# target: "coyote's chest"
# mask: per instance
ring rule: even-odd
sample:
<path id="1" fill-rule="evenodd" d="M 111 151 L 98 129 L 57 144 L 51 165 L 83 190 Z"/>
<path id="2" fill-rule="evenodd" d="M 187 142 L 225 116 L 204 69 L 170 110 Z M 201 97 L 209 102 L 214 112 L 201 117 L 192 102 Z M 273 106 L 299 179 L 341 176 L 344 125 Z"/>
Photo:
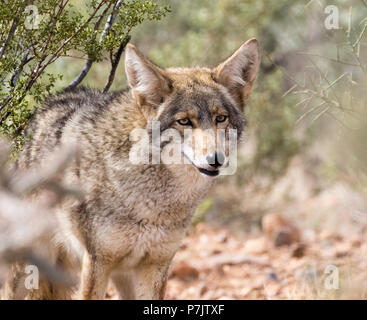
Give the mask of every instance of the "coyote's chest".
<path id="1" fill-rule="evenodd" d="M 127 207 L 129 212 L 128 219 L 116 219 L 116 223 L 108 223 L 108 232 L 98 232 L 99 244 L 104 246 L 114 256 L 122 255 L 124 263 L 132 266 L 139 263 L 143 259 L 147 259 L 159 261 L 163 259 L 170 259 L 178 249 L 188 227 L 196 207 L 200 201 L 205 195 L 211 185 L 207 180 L 196 180 L 194 184 L 184 183 L 186 181 L 178 181 L 177 187 L 170 189 L 163 198 L 158 195 L 162 192 L 157 188 L 148 192 L 135 193 L 134 197 L 125 198 L 125 205 L 120 212 L 116 212 L 116 215 L 124 216 L 125 212 L 123 212 Z"/>
<path id="2" fill-rule="evenodd" d="M 158 261 L 171 258 L 178 249 L 180 245 L 181 241 L 185 234 L 185 228 L 180 228 L 175 230 L 169 229 L 164 226 L 157 226 L 149 224 L 140 227 L 140 232 L 136 233 L 130 248 L 130 252 L 126 260 L 127 264 L 138 264 L 142 259 L 146 259 L 154 261 Z"/>
<path id="3" fill-rule="evenodd" d="M 164 224 L 160 223 L 152 222 L 146 219 L 144 219 L 132 224 L 128 225 L 124 228 L 118 227 L 114 228 L 110 228 L 109 232 L 98 234 L 99 246 L 104 247 L 104 252 L 120 260 L 122 267 L 133 267 L 137 265 L 143 260 L 159 261 L 172 258 L 172 257 L 178 249 L 181 241 L 185 234 L 186 226 L 183 225 L 175 227 L 170 226 L 169 223 Z"/>

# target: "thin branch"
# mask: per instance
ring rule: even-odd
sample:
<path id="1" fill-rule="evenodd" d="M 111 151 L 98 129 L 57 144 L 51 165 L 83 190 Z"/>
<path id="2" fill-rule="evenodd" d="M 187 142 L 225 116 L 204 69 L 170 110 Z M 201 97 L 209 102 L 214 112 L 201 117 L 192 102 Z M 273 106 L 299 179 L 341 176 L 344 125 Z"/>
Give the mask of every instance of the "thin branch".
<path id="1" fill-rule="evenodd" d="M 14 20 L 8 34 L 7 39 L 6 39 L 4 44 L 3 45 L 0 49 L 0 57 L 2 57 L 3 56 L 6 49 L 12 37 L 13 37 L 18 26 L 18 20 Z"/>
<path id="2" fill-rule="evenodd" d="M 329 110 L 329 109 L 332 107 L 329 106 L 325 107 L 323 111 L 322 111 L 312 119 L 311 124 L 313 123 Z"/>
<path id="3" fill-rule="evenodd" d="M 64 57 L 83 60 L 85 61 L 89 59 L 88 58 L 83 56 L 76 56 L 68 54 L 63 54 L 65 55 L 60 55 L 60 57 Z"/>
<path id="4" fill-rule="evenodd" d="M 14 92 L 20 76 L 26 64 L 28 64 L 35 57 L 28 57 L 30 52 L 30 49 L 28 49 L 24 56 L 20 65 L 17 70 L 11 78 L 11 85 L 12 89 L 10 91 L 6 96 L 4 99 L 3 103 L 0 103 L 0 111 L 3 110 L 8 103 L 12 96 L 12 92 L 13 94 Z M 1 125 L 4 119 L 5 118 L 1 118 L 0 125 Z"/>
<path id="5" fill-rule="evenodd" d="M 116 18 L 117 14 L 117 13 L 123 2 L 124 1 L 118 0 L 120 1 L 117 1 L 114 7 L 112 12 L 109 16 L 105 25 L 105 27 L 101 35 L 101 39 L 102 39 L 109 34 L 109 33 Z"/>
<path id="6" fill-rule="evenodd" d="M 323 106 L 326 102 L 324 101 L 318 105 L 315 106 L 308 110 L 304 113 L 296 120 L 296 124 L 297 124 L 305 117 L 309 114 L 313 112 L 315 110 Z"/>
<path id="7" fill-rule="evenodd" d="M 365 23 L 364 27 L 363 27 L 361 32 L 357 39 L 353 45 L 354 48 L 358 43 L 360 43 L 361 39 L 362 39 L 363 35 L 365 32 L 367 28 L 367 23 Z"/>
<path id="8" fill-rule="evenodd" d="M 95 16 L 96 14 L 99 10 L 106 2 L 106 0 L 102 0 L 94 11 L 91 15 L 79 28 L 75 33 L 64 41 L 46 63 L 38 70 L 37 69 L 37 73 L 41 74 L 49 64 L 53 63 L 59 56 L 60 52 L 64 49 L 64 47 L 70 43 L 70 41 L 74 39 L 89 23 Z"/>
<path id="9" fill-rule="evenodd" d="M 89 72 L 92 66 L 93 62 L 93 60 L 89 58 L 88 59 L 82 70 L 79 74 L 65 89 L 65 91 L 71 90 L 78 86 L 84 79 Z"/>
<path id="10" fill-rule="evenodd" d="M 0 141 L 0 264 L 6 267 L 15 262 L 28 262 L 37 266 L 42 273 L 48 280 L 61 285 L 72 286 L 77 284 L 76 279 L 72 277 L 62 269 L 51 264 L 50 256 L 46 255 L 39 256 L 35 250 L 40 250 L 39 244 L 39 240 L 50 234 L 52 234 L 57 226 L 57 222 L 51 212 L 52 208 L 49 204 L 54 203 L 54 197 L 59 204 L 61 200 L 70 194 L 59 193 L 59 188 L 53 188 L 56 198 L 47 192 L 49 190 L 45 184 L 46 181 L 53 181 L 57 184 L 59 174 L 77 156 L 78 150 L 72 146 L 62 150 L 54 157 L 60 160 L 58 164 L 47 167 L 40 171 L 48 174 L 41 179 L 34 179 L 34 174 L 26 172 L 15 171 L 7 167 L 10 151 L 11 150 L 9 144 Z M 26 191 L 21 184 L 20 189 L 16 190 L 17 183 L 24 183 L 28 187 L 34 188 L 38 190 L 38 186 L 46 191 L 37 201 L 31 201 L 25 197 L 21 190 Z M 48 244 L 44 241 L 43 248 L 48 249 Z M 38 228 L 31 228 L 36 224 Z"/>
<path id="11" fill-rule="evenodd" d="M 286 71 L 286 69 L 281 66 L 276 62 L 273 60 L 271 56 L 267 54 L 266 56 L 270 63 L 281 70 L 284 75 L 291 81 L 298 85 L 300 88 L 305 87 L 302 85 Z"/>
<path id="12" fill-rule="evenodd" d="M 2 125 L 5 120 L 11 113 L 9 110 L 8 112 L 7 112 L 1 117 L 0 122 L 0 126 L 2 126 Z"/>
<path id="13" fill-rule="evenodd" d="M 67 44 L 77 36 L 89 23 L 95 16 L 96 14 L 99 10 L 106 2 L 106 0 L 102 0 L 94 11 L 90 16 L 79 28 L 74 34 L 65 40 L 48 60 L 41 68 L 41 60 L 40 62 L 31 76 L 31 78 L 28 83 L 25 89 L 25 92 L 26 92 L 29 91 L 40 76 L 47 67 L 59 58 L 61 52 Z M 22 101 L 26 95 L 25 93 L 24 93 L 18 100 L 18 102 Z"/>
<path id="14" fill-rule="evenodd" d="M 62 0 L 60 4 L 59 3 L 59 8 L 56 14 L 54 14 L 54 15 L 48 38 L 43 48 L 42 49 L 42 54 L 43 56 L 41 62 L 40 60 L 40 64 L 47 56 L 46 51 L 52 38 L 54 34 L 54 31 L 58 21 L 58 19 L 65 8 L 69 1 L 70 0 L 66 0 L 66 1 L 64 4 Z"/>
<path id="15" fill-rule="evenodd" d="M 75 145 L 70 144 L 68 147 L 64 147 L 61 151 L 55 153 L 50 159 L 48 166 L 43 168 L 42 173 L 37 170 L 30 170 L 26 173 L 18 174 L 14 174 L 12 178 L 12 183 L 8 185 L 11 192 L 17 195 L 24 195 L 33 192 L 37 188 L 53 185 L 57 182 L 57 176 L 59 173 L 64 171 L 66 167 L 70 164 L 70 159 L 77 158 L 79 155 L 79 148 Z M 80 197 L 81 193 L 79 191 L 74 194 L 75 197 Z"/>
<path id="16" fill-rule="evenodd" d="M 335 59 L 328 57 L 316 54 L 304 52 L 298 52 L 298 54 L 309 56 L 312 56 L 320 58 L 326 59 L 333 62 L 342 64 L 351 66 L 358 67 L 361 65 L 357 64 L 346 62 L 336 59 Z"/>
<path id="17" fill-rule="evenodd" d="M 71 287 L 77 285 L 77 279 L 58 266 L 51 263 L 42 256 L 39 255 L 29 249 L 16 251 L 10 250 L 3 253 L 2 258 L 6 264 L 12 264 L 18 262 L 28 263 L 32 265 L 36 265 L 41 273 L 50 281 L 54 284 L 62 286 Z"/>
<path id="18" fill-rule="evenodd" d="M 20 75 L 24 68 L 26 64 L 27 64 L 35 57 L 29 57 L 30 49 L 28 49 L 25 54 L 19 67 L 15 74 L 12 76 L 11 81 L 11 85 L 14 89 L 15 88 L 19 79 Z"/>
<path id="19" fill-rule="evenodd" d="M 104 93 L 108 92 L 114 80 L 116 71 L 117 68 L 123 52 L 126 46 L 130 40 L 131 38 L 131 36 L 130 35 L 126 37 L 121 44 L 118 50 L 115 54 L 113 58 L 112 56 L 111 63 L 112 67 L 110 72 L 108 80 L 103 90 Z"/>
<path id="20" fill-rule="evenodd" d="M 319 68 L 315 62 L 310 58 L 309 59 L 310 61 L 313 65 L 318 71 L 321 77 L 328 85 L 328 87 L 324 89 L 325 91 L 329 89 L 330 89 L 334 96 L 337 101 L 337 105 L 339 106 L 342 104 L 338 95 L 335 91 L 333 87 L 336 83 L 346 75 L 346 73 L 339 77 L 332 83 L 328 80 L 327 75 L 322 72 L 321 68 Z M 321 85 L 321 81 L 320 79 L 320 83 Z"/>
<path id="21" fill-rule="evenodd" d="M 77 77 L 64 89 L 67 90 L 71 90 L 78 86 L 84 79 L 89 72 L 91 68 L 94 61 L 89 57 L 84 67 Z M 104 10 L 95 25 L 95 30 L 98 30 L 101 23 L 106 14 L 110 8 L 111 6 L 111 2 Z M 101 43 L 103 39 L 104 35 L 104 33 L 102 33 L 99 42 Z"/>

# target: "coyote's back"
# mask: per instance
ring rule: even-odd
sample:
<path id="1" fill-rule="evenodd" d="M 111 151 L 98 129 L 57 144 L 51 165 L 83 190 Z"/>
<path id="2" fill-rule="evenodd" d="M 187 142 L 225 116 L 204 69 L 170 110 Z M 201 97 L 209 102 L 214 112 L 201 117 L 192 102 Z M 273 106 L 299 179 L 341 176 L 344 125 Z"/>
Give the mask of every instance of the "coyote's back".
<path id="1" fill-rule="evenodd" d="M 125 93 L 113 93 L 103 94 L 95 90 L 84 88 L 78 88 L 67 92 L 65 92 L 48 99 L 42 107 L 38 108 L 26 130 L 25 135 L 28 141 L 18 159 L 17 164 L 20 168 L 26 169 L 38 164 L 49 155 L 55 152 L 55 149 L 61 145 L 61 140 L 65 127 L 77 119 L 84 117 L 84 120 L 97 121 L 98 116 L 116 98 L 123 95 Z"/>

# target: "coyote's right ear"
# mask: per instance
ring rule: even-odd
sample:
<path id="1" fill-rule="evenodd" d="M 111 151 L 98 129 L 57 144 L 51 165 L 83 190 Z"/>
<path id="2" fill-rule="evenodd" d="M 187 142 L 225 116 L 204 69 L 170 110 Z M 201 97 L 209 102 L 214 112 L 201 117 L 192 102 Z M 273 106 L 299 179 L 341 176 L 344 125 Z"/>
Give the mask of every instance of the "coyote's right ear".
<path id="1" fill-rule="evenodd" d="M 171 90 L 171 82 L 164 70 L 155 65 L 150 61 L 132 45 L 128 44 L 126 48 L 125 63 L 125 70 L 127 77 L 128 83 L 132 91 L 132 93 L 147 119 L 153 118 L 157 111 L 157 107 L 162 103 Z"/>
<path id="2" fill-rule="evenodd" d="M 234 99 L 242 106 L 246 101 L 250 95 L 253 84 L 256 79 L 258 73 L 260 62 L 260 55 L 258 43 L 256 39 L 251 39 L 246 42 L 230 57 L 216 68 L 214 70 L 214 75 L 217 81 L 227 88 Z"/>

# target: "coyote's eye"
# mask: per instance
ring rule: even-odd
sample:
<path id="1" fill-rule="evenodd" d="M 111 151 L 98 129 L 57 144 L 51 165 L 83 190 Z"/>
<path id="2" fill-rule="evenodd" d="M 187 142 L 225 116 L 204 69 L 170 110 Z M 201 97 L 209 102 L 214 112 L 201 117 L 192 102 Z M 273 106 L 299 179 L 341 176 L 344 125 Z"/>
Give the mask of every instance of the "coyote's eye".
<path id="1" fill-rule="evenodd" d="M 216 117 L 216 122 L 218 123 L 225 122 L 227 118 L 228 117 L 224 115 L 220 115 Z"/>
<path id="2" fill-rule="evenodd" d="M 186 118 L 182 118 L 184 119 L 180 119 L 176 121 L 181 125 L 185 126 L 189 126 L 193 124 L 191 123 L 190 119 Z"/>

